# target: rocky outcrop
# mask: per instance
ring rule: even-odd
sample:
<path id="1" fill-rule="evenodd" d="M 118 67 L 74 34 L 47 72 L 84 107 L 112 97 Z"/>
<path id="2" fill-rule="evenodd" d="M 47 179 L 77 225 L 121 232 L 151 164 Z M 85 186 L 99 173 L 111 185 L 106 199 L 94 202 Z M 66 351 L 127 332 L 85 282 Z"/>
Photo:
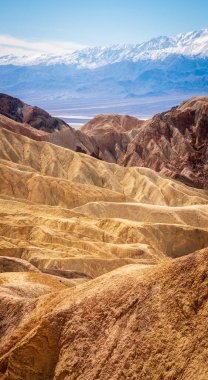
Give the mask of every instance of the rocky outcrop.
<path id="1" fill-rule="evenodd" d="M 108 162 L 117 163 L 120 158 L 125 154 L 128 145 L 137 132 L 137 131 L 144 123 L 144 121 L 131 116 L 126 115 L 112 114 L 105 114 L 101 115 L 98 115 L 83 126 L 79 130 L 93 139 L 97 148 L 97 153 L 96 157 L 103 160 Z"/>
<path id="2" fill-rule="evenodd" d="M 125 156 L 118 158 L 118 164 L 125 166 L 143 166 L 151 168 L 169 177 L 175 178 L 195 187 L 208 187 L 208 115 L 208 97 L 198 97 L 189 100 L 174 108 L 169 111 L 155 116 L 144 124 L 138 131 L 134 139 L 130 142 L 126 151 Z"/>
<path id="3" fill-rule="evenodd" d="M 49 113 L 42 109 L 36 106 L 32 106 L 25 103 L 18 99 L 5 94 L 0 94 L 0 114 L 6 116 L 15 121 L 28 124 L 34 128 L 43 131 L 51 133 L 51 132 L 68 128 L 68 126 L 63 120 L 56 118 L 52 117 Z"/>
<path id="4" fill-rule="evenodd" d="M 170 111 L 155 115 L 153 118 L 145 122 L 135 122 L 134 118 L 118 117 L 118 115 L 102 115 L 98 116 L 85 125 L 81 130 L 89 135 L 94 137 L 99 148 L 99 157 L 110 162 L 115 162 L 123 166 L 140 166 L 147 167 L 159 172 L 165 176 L 177 179 L 189 185 L 202 188 L 208 188 L 208 150 L 207 146 L 208 140 L 208 97 L 197 97 L 189 100 L 176 107 L 172 108 Z M 124 132 L 123 124 L 123 120 L 128 120 L 128 132 Z"/>

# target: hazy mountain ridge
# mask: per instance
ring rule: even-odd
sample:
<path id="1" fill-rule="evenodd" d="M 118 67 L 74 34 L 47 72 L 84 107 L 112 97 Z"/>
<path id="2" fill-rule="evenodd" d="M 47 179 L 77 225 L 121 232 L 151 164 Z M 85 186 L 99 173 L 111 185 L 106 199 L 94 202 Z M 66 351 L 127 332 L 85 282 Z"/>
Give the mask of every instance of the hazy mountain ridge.
<path id="1" fill-rule="evenodd" d="M 60 64 L 48 66 L 44 65 L 22 66 L 0 66 L 0 88 L 2 93 L 9 93 L 16 97 L 20 97 L 28 102 L 34 103 L 34 98 L 37 105 L 42 105 L 41 101 L 47 100 L 48 105 L 53 99 L 57 105 L 61 105 L 63 101 L 68 101 L 68 108 L 72 99 L 88 99 L 94 107 L 94 102 L 99 100 L 102 105 L 104 98 L 117 100 L 124 99 L 130 100 L 142 96 L 165 96 L 170 95 L 174 97 L 176 94 L 183 95 L 182 99 L 197 95 L 207 94 L 208 82 L 208 71 L 207 58 L 200 58 L 195 59 L 181 56 L 172 56 L 160 61 L 156 60 L 152 61 L 141 61 L 136 63 L 130 62 L 122 62 L 109 65 L 92 70 L 88 69 L 77 69 L 73 66 L 61 65 Z M 158 111 L 155 110 L 149 114 L 149 117 Z"/>

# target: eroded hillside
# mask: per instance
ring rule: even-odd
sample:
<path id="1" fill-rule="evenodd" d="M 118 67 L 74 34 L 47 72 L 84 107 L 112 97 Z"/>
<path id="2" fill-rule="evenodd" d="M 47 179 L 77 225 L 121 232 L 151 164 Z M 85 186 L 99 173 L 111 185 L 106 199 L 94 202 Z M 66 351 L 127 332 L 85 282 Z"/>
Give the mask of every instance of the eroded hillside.
<path id="1" fill-rule="evenodd" d="M 161 379 L 206 380 L 208 372 L 207 361 L 207 293 L 208 211 L 208 191 L 193 188 L 163 176 L 147 168 L 123 167 L 113 164 L 42 141 L 37 141 L 1 128 L 0 133 L 0 169 L 1 173 L 0 190 L 0 289 L 1 293 L 0 322 L 1 345 L 0 350 L 0 378 L 7 380 L 30 380 L 133 379 L 156 380 Z"/>

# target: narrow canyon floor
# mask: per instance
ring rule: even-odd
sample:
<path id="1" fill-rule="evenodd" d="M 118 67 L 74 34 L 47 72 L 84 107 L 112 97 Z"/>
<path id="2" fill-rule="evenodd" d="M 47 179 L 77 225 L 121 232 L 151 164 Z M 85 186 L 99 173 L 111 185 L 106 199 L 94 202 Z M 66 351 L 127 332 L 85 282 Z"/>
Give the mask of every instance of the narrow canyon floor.
<path id="1" fill-rule="evenodd" d="M 0 133 L 0 329 L 0 380 L 208 380 L 208 191 L 193 188 L 163 176 L 147 168 L 123 167 L 105 162 L 43 141 L 39 142 L 1 128 Z"/>

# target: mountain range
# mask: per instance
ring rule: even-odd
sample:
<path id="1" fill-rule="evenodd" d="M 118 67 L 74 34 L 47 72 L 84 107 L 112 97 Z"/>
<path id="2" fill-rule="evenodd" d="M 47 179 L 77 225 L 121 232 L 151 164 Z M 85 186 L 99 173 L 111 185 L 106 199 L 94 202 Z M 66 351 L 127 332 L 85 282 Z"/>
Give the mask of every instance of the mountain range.
<path id="1" fill-rule="evenodd" d="M 73 99 L 85 99 L 98 101 L 104 99 L 128 100 L 151 96 L 162 97 L 182 95 L 187 97 L 192 95 L 207 94 L 208 84 L 208 28 L 198 31 L 184 33 L 171 37 L 162 36 L 151 40 L 147 42 L 134 45 L 113 45 L 109 47 L 98 47 L 84 49 L 60 56 L 55 55 L 48 55 L 16 57 L 12 55 L 0 56 L 0 91 L 24 98 L 29 102 L 36 98 L 40 105 L 42 100 L 55 101 L 60 104 L 63 100 L 69 102 Z"/>
<path id="2" fill-rule="evenodd" d="M 16 56 L 12 55 L 0 56 L 0 65 L 10 64 L 23 66 L 28 65 L 46 64 L 47 65 L 61 64 L 74 65 L 80 68 L 90 68 L 92 69 L 124 61 L 135 62 L 146 60 L 162 60 L 170 55 L 182 55 L 192 57 L 199 57 L 203 58 L 208 57 L 208 29 L 201 29 L 203 30 L 179 34 L 171 37 L 165 36 L 161 36 L 139 44 L 124 44 L 114 45 L 107 47 L 99 47 L 87 48 L 68 54 L 66 53 L 60 56 L 53 54 L 44 54 L 33 56 Z"/>

